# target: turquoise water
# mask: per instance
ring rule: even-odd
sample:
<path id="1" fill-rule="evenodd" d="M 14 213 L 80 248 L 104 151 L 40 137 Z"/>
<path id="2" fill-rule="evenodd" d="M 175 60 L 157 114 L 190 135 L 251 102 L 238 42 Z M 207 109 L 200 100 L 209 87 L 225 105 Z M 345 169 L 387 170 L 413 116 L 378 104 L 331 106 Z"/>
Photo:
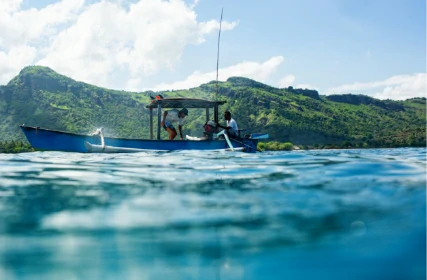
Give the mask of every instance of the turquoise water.
<path id="1" fill-rule="evenodd" d="M 271 152 L 252 154 L 224 152 L 181 152 L 125 154 L 87 154 L 48 152 L 25 153 L 16 155 L 0 154 L 0 279 L 323 279 L 426 279 L 426 149 L 400 149 L 342 150 Z"/>

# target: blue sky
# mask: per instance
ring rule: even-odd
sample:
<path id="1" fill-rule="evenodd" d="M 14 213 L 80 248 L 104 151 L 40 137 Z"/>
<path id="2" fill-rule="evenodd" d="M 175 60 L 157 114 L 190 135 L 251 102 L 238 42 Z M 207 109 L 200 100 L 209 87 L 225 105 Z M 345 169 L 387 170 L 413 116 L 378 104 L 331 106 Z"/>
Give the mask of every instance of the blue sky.
<path id="1" fill-rule="evenodd" d="M 254 1 L 250 0 L 106 0 L 102 1 L 88 0 L 3 0 L 0 4 L 0 84 L 5 84 L 26 65 L 46 65 L 58 72 L 78 80 L 109 88 L 139 91 L 149 89 L 174 89 L 194 87 L 215 79 L 218 28 L 221 8 L 224 8 L 223 28 L 220 49 L 220 81 L 232 76 L 244 76 L 277 87 L 289 86 L 316 89 L 322 94 L 356 93 L 369 95 L 379 98 L 403 99 L 426 95 L 426 5 L 424 0 L 357 0 L 301 0 L 297 1 L 279 0 Z"/>

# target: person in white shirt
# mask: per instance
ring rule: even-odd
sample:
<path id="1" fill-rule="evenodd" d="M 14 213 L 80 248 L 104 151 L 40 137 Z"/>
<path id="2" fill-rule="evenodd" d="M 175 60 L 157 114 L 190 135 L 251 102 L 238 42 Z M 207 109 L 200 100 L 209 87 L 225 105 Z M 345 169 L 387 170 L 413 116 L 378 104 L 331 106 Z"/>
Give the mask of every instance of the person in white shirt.
<path id="1" fill-rule="evenodd" d="M 183 120 L 188 114 L 188 110 L 185 108 L 181 109 L 183 110 L 178 111 L 177 109 L 173 109 L 168 111 L 164 111 L 162 120 L 161 125 L 169 134 L 169 140 L 173 140 L 176 137 L 177 133 L 175 128 L 172 123 L 174 122 L 178 122 L 178 126 L 180 135 L 180 140 L 183 140 L 182 131 L 182 126 Z"/>
<path id="2" fill-rule="evenodd" d="M 231 114 L 229 111 L 225 111 L 224 114 L 224 119 L 226 120 L 227 124 L 226 126 L 223 126 L 218 123 L 216 123 L 217 126 L 222 128 L 226 130 L 227 135 L 232 138 L 236 138 L 238 135 L 238 127 L 236 122 L 232 117 L 231 119 Z"/>

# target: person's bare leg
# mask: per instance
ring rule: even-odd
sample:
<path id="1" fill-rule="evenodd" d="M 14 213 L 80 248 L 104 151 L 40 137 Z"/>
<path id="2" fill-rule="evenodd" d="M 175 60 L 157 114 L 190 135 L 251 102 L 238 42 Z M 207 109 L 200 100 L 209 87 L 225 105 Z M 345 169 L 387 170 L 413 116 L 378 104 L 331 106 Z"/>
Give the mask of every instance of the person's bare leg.
<path id="1" fill-rule="evenodd" d="M 172 129 L 168 127 L 167 129 L 166 127 L 166 129 L 169 134 L 169 140 L 172 140 L 176 137 L 177 133 L 175 129 Z"/>

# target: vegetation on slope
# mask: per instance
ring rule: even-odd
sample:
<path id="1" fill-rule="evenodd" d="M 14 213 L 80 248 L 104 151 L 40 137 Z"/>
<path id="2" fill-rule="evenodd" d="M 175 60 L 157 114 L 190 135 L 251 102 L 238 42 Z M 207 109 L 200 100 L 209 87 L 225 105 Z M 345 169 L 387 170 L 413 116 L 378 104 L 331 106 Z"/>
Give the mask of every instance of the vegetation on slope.
<path id="1" fill-rule="evenodd" d="M 220 108 L 221 112 L 229 109 L 241 128 L 249 129 L 244 133 L 259 132 L 269 133 L 272 141 L 291 142 L 295 145 L 314 147 L 382 147 L 425 146 L 426 98 L 415 98 L 404 101 L 380 100 L 368 96 L 347 94 L 343 95 L 323 96 L 314 90 L 287 88 L 279 89 L 243 77 L 233 77 L 224 82 L 220 82 L 218 95 L 216 91 L 216 82 L 211 82 L 192 89 L 158 92 L 167 97 L 189 97 L 226 100 L 226 104 Z M 159 94 L 150 91 L 144 92 L 131 92 L 111 90 L 76 81 L 60 74 L 46 67 L 32 66 L 25 68 L 5 86 L 0 86 L 0 140 L 27 141 L 17 125 L 23 124 L 80 133 L 89 133 L 100 127 L 104 127 L 105 135 L 132 138 L 149 138 L 149 110 L 144 107 L 150 100 L 149 96 Z M 185 135 L 200 136 L 205 119 L 205 110 L 191 110 L 183 130 Z M 162 129 L 162 137 L 166 139 L 166 134 Z"/>
<path id="2" fill-rule="evenodd" d="M 28 142 L 19 141 L 15 141 L 11 140 L 13 141 L 0 141 L 0 153 L 16 153 L 29 152 L 33 152 L 34 150 Z"/>
<path id="3" fill-rule="evenodd" d="M 310 90 L 278 89 L 244 78 L 231 78 L 226 82 L 221 84 L 220 96 L 228 101 L 225 105 L 225 109 L 235 112 L 235 117 L 239 122 L 239 126 L 252 127 L 258 131 L 268 131 L 274 140 L 282 142 L 291 142 L 298 145 L 342 145 L 345 141 L 356 147 L 389 147 L 412 146 L 425 146 L 425 114 L 426 98 L 415 98 L 404 101 L 380 100 L 361 95 L 355 95 L 347 102 L 330 100 L 331 97 L 319 96 L 316 91 Z M 207 91 L 214 92 L 214 83 L 200 86 Z M 362 102 L 367 99 L 375 101 L 375 102 Z M 360 101 L 356 101 L 358 97 Z"/>

